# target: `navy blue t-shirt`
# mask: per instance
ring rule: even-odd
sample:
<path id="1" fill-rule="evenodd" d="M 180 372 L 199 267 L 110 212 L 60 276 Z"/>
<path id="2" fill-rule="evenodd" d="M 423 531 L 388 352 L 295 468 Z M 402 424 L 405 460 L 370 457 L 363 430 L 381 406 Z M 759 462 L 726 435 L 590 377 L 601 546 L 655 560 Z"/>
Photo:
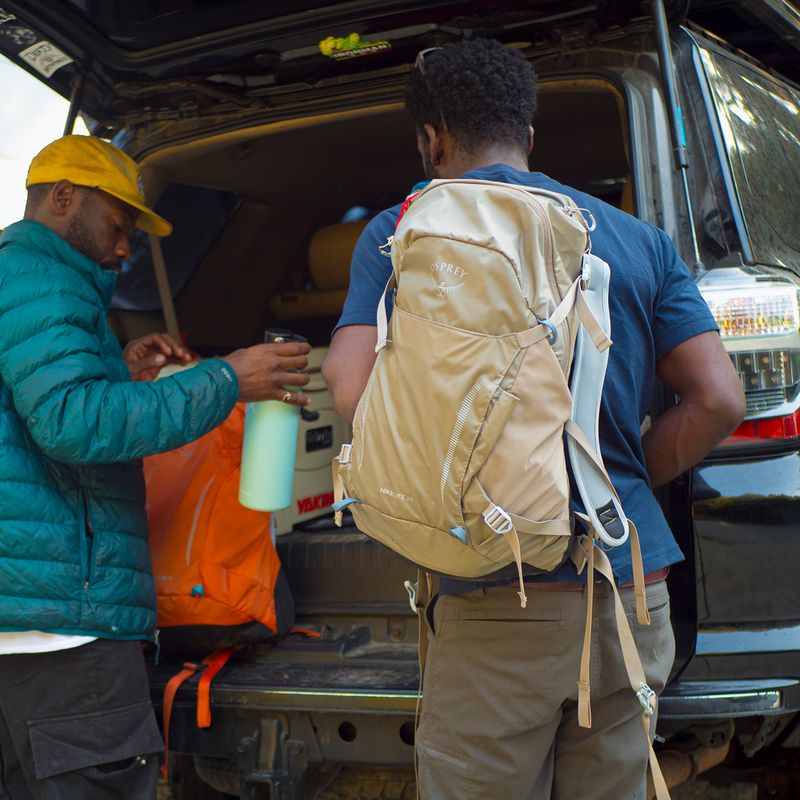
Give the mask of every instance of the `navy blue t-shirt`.
<path id="1" fill-rule="evenodd" d="M 612 345 L 610 352 L 600 414 L 600 441 L 603 460 L 628 517 L 635 522 L 641 538 L 645 575 L 683 559 L 682 554 L 650 488 L 639 430 L 651 404 L 657 360 L 681 343 L 698 334 L 718 329 L 713 317 L 666 233 L 593 197 L 556 182 L 542 173 L 518 171 L 506 165 L 499 164 L 467 172 L 463 177 L 529 185 L 565 194 L 594 216 L 597 228 L 591 233 L 592 251 L 611 266 L 610 303 Z M 376 325 L 376 307 L 391 272 L 391 260 L 378 249 L 393 234 L 400 209 L 398 205 L 377 215 L 367 225 L 354 249 L 349 290 L 337 329 L 349 325 Z M 618 583 L 632 580 L 630 544 L 625 544 L 608 552 Z M 464 592 L 487 582 L 442 579 L 441 593 Z M 574 566 L 569 562 L 554 572 L 531 580 L 578 580 Z M 512 581 L 517 572 L 513 569 L 507 574 Z M 487 579 L 497 583 L 497 573 Z"/>

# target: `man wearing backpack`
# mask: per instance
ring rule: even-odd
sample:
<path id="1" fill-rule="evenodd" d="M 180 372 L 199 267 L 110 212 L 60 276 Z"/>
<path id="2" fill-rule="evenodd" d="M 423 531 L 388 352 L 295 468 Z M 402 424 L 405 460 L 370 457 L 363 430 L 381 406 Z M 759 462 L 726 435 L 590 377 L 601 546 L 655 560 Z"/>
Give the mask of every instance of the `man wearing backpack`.
<path id="1" fill-rule="evenodd" d="M 637 524 L 642 545 L 651 625 L 633 627 L 648 685 L 660 693 L 668 677 L 675 652 L 665 578 L 669 565 L 683 558 L 651 490 L 693 466 L 737 426 L 745 412 L 740 381 L 721 343 L 712 316 L 665 233 L 593 198 L 528 169 L 536 101 L 536 77 L 522 55 L 494 41 L 474 40 L 420 52 L 406 86 L 406 105 L 416 125 L 418 146 L 427 178 L 470 178 L 537 187 L 566 195 L 595 217 L 591 250 L 611 266 L 610 310 L 613 340 L 600 413 L 600 437 L 603 459 L 628 517 Z M 477 582 L 443 578 L 432 613 L 417 750 L 420 795 L 431 800 L 471 797 L 483 799 L 574 798 L 603 800 L 641 796 L 649 749 L 641 726 L 642 708 L 628 683 L 615 626 L 612 593 L 601 583 L 595 590 L 592 669 L 592 728 L 578 725 L 577 685 L 586 610 L 585 579 L 569 561 L 551 575 L 526 575 L 527 607 L 521 609 L 513 570 Z M 375 360 L 376 310 L 393 265 L 378 249 L 393 234 L 400 209 L 397 205 L 370 221 L 353 254 L 350 289 L 323 370 L 339 414 L 351 421 Z M 613 573 L 629 618 L 634 608 L 630 546 L 610 552 Z M 641 425 L 650 408 L 656 376 L 679 396 L 680 401 L 640 436 Z"/>
<path id="2" fill-rule="evenodd" d="M 119 267 L 131 255 L 130 238 L 135 226 L 156 236 L 169 235 L 172 226 L 147 207 L 137 166 L 129 157 L 101 139 L 70 135 L 48 145 L 30 163 L 25 219 L 6 228 L 0 240 L 0 756 L 0 797 L 16 799 L 100 800 L 104 798 L 155 799 L 161 739 L 153 712 L 140 640 L 155 639 L 156 597 L 149 556 L 141 457 L 183 446 L 219 425 L 238 401 L 274 399 L 303 406 L 308 398 L 284 390 L 284 384 L 302 386 L 308 345 L 295 343 L 253 346 L 156 382 L 141 382 L 170 360 L 185 361 L 185 351 L 169 337 L 157 333 L 129 345 L 124 354 L 108 326 L 107 317 Z"/>

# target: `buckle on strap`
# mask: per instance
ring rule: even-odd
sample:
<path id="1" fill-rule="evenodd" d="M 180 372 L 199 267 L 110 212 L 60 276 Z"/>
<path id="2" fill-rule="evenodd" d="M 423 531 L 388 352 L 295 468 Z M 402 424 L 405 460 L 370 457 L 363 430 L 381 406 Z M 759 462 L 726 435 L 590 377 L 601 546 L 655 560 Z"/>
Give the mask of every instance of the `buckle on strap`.
<path id="1" fill-rule="evenodd" d="M 655 708 L 656 694 L 646 683 L 642 682 L 640 684 L 640 688 L 636 695 L 643 709 L 645 715 L 649 717 L 655 713 Z"/>
<path id="2" fill-rule="evenodd" d="M 586 253 L 582 260 L 582 264 L 580 286 L 581 290 L 587 290 L 588 287 L 591 280 L 591 262 Z"/>
<path id="3" fill-rule="evenodd" d="M 548 342 L 551 346 L 554 345 L 558 337 L 558 333 L 557 329 L 548 319 L 542 319 L 538 320 L 539 324 L 546 328 L 549 332 L 546 338 Z"/>
<path id="4" fill-rule="evenodd" d="M 342 444 L 338 457 L 337 455 L 337 461 L 341 464 L 346 464 L 350 463 L 351 459 L 352 447 L 352 443 Z"/>
<path id="5" fill-rule="evenodd" d="M 515 528 L 509 514 L 497 505 L 493 505 L 486 510 L 482 515 L 485 522 L 496 535 L 504 535 L 510 532 Z"/>
<path id="6" fill-rule="evenodd" d="M 418 608 L 416 603 L 417 593 L 417 584 L 409 580 L 405 580 L 403 584 L 409 596 L 409 603 L 412 613 L 417 614 L 418 612 Z"/>
<path id="7" fill-rule="evenodd" d="M 589 548 L 594 545 L 585 534 L 576 537 L 574 543 L 568 552 L 568 556 L 576 568 L 577 574 L 580 576 L 587 565 L 589 557 Z M 592 580 L 591 576 L 587 579 Z"/>

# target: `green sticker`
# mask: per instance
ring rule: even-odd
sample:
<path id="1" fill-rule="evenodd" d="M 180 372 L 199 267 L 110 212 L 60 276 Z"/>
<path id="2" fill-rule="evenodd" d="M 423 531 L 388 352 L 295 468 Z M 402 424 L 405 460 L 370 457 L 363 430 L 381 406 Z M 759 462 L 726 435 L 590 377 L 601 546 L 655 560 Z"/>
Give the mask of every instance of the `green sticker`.
<path id="1" fill-rule="evenodd" d="M 340 60 L 384 52 L 391 49 L 391 44 L 387 41 L 371 42 L 361 41 L 359 33 L 352 33 L 348 36 L 341 38 L 330 36 L 319 43 L 320 53 L 336 60 Z"/>

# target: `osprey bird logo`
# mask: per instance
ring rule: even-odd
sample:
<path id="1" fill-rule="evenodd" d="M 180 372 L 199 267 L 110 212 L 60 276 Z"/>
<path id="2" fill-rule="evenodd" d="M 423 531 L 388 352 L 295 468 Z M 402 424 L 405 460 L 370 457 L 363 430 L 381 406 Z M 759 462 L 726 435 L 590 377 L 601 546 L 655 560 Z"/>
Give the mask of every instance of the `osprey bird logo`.
<path id="1" fill-rule="evenodd" d="M 436 288 L 436 296 L 443 297 L 451 295 L 464 286 L 465 279 L 468 273 L 462 268 L 447 262 L 441 261 L 437 261 L 431 264 L 431 269 L 432 279 Z"/>

